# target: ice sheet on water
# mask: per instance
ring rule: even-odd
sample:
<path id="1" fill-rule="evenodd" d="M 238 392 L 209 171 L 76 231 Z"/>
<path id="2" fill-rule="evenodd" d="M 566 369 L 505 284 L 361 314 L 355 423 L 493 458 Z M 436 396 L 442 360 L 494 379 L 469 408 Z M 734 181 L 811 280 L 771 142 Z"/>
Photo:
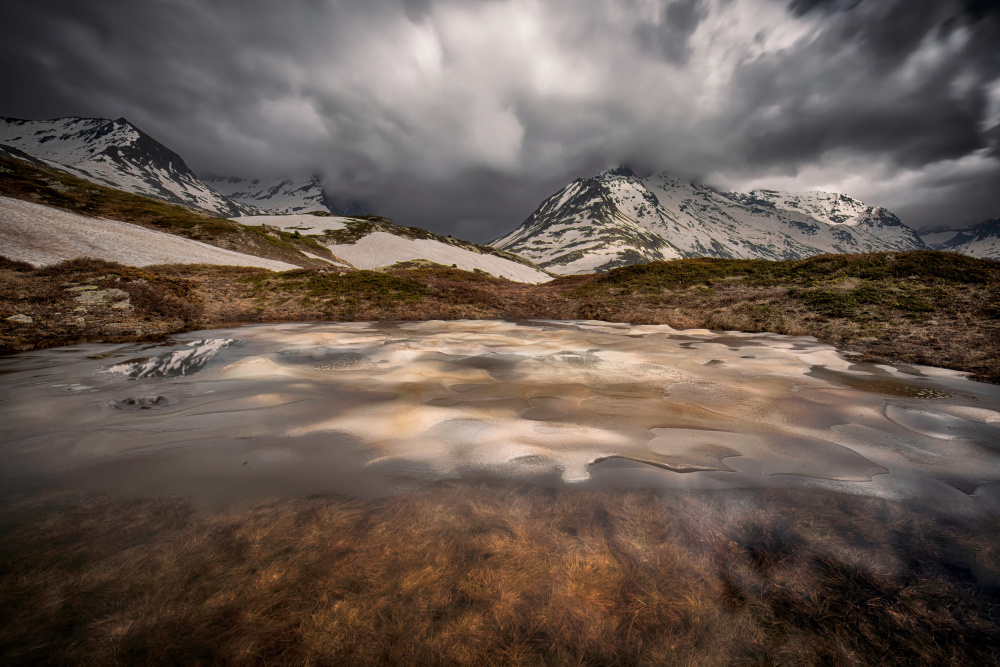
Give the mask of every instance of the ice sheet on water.
<path id="1" fill-rule="evenodd" d="M 256 465 L 258 485 L 280 458 L 282 476 L 309 476 L 311 492 L 389 493 L 401 483 L 483 474 L 510 478 L 560 480 L 567 485 L 631 484 L 712 488 L 818 484 L 874 493 L 911 493 L 923 483 L 944 484 L 968 493 L 985 483 L 1000 481 L 1000 388 L 971 382 L 954 372 L 927 368 L 859 367 L 833 349 L 810 338 L 585 322 L 453 322 L 393 323 L 340 323 L 260 325 L 180 337 L 186 341 L 144 351 L 150 358 L 134 361 L 136 347 L 108 346 L 103 362 L 63 354 L 64 363 L 45 365 L 44 382 L 36 377 L 39 351 L 24 357 L 24 369 L 7 364 L 7 389 L 0 389 L 0 415 L 12 436 L 2 457 L 20 457 L 63 470 L 89 470 L 87 479 L 128 460 L 133 480 L 175 479 L 194 466 L 212 488 L 251 483 L 242 464 Z M 224 363 L 207 363 L 228 347 Z M 71 384 L 85 385 L 86 391 L 65 392 Z M 115 373 L 94 374 L 110 364 Z"/>

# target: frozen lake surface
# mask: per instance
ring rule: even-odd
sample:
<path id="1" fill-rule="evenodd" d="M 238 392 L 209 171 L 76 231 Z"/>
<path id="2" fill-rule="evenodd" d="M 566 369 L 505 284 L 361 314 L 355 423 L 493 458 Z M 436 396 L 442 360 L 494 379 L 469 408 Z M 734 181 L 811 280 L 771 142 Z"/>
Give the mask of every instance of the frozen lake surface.
<path id="1" fill-rule="evenodd" d="M 0 486 L 8 495 L 67 489 L 142 495 L 172 493 L 223 504 L 334 493 L 376 498 L 447 478 L 500 478 L 585 488 L 731 488 L 802 485 L 890 498 L 939 498 L 943 504 L 996 503 L 1000 493 L 1000 387 L 969 381 L 957 372 L 925 367 L 857 365 L 830 346 L 805 338 L 578 321 L 438 321 L 414 323 L 337 323 L 273 324 L 183 334 L 164 344 L 86 345 L 25 353 L 0 359 Z"/>

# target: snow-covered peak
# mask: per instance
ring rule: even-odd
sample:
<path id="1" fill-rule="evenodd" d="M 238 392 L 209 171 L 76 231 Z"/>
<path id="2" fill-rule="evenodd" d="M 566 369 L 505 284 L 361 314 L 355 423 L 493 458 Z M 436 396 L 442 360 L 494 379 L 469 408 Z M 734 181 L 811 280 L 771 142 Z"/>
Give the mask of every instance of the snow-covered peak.
<path id="1" fill-rule="evenodd" d="M 248 214 L 254 212 L 252 208 L 234 204 L 199 180 L 179 155 L 143 132 L 123 117 L 115 120 L 75 117 L 39 121 L 8 118 L 0 118 L 0 145 L 6 145 L 55 167 L 92 181 L 122 190 L 225 215 Z"/>
<path id="2" fill-rule="evenodd" d="M 931 236 L 937 236 L 944 237 L 933 246 L 938 249 L 962 253 L 970 256 L 1000 260 L 1000 219 L 991 219 L 966 228 L 933 235 L 925 235 L 924 238 L 929 241 Z M 944 234 L 951 234 L 945 238 Z"/>
<path id="3" fill-rule="evenodd" d="M 0 143 L 12 146 L 43 160 L 74 166 L 88 161 L 110 149 L 134 146 L 143 136 L 138 129 L 124 118 L 113 120 L 90 118 L 70 117 L 38 121 L 4 118 L 0 119 Z M 160 156 L 169 161 L 171 157 L 180 162 L 180 157 L 161 146 Z"/>
<path id="4" fill-rule="evenodd" d="M 705 256 L 736 258 L 792 259 L 823 253 L 849 253 L 921 249 L 925 247 L 917 234 L 886 209 L 869 206 L 845 194 L 820 192 L 790 193 L 762 189 L 746 193 L 722 193 L 663 172 L 639 179 L 629 168 L 620 165 L 588 179 L 578 179 L 546 200 L 519 228 L 491 244 L 518 254 L 562 275 L 598 271 L 646 261 Z"/>
<path id="5" fill-rule="evenodd" d="M 203 180 L 217 191 L 232 200 L 253 206 L 265 213 L 277 215 L 313 212 L 314 211 L 335 212 L 335 208 L 331 206 L 323 189 L 322 183 L 318 177 L 294 180 L 290 178 L 267 180 L 230 177 L 205 177 Z"/>
<path id="6" fill-rule="evenodd" d="M 679 190 L 692 191 L 696 189 L 694 184 L 678 178 L 667 172 L 652 175 L 642 180 L 650 186 L 665 190 Z"/>
<path id="7" fill-rule="evenodd" d="M 727 197 L 748 206 L 768 207 L 778 210 L 793 212 L 800 212 L 812 218 L 830 224 L 839 224 L 846 223 L 863 214 L 869 207 L 863 203 L 845 194 L 819 191 L 811 191 L 800 193 L 793 193 L 764 189 L 759 189 L 744 193 L 726 193 Z"/>
<path id="8" fill-rule="evenodd" d="M 855 226 L 862 225 L 894 227 L 904 226 L 900 219 L 890 211 L 882 207 L 874 206 L 876 207 L 866 207 L 863 211 L 853 218 L 845 222 L 844 225 Z"/>
<path id="9" fill-rule="evenodd" d="M 609 180 L 617 178 L 637 178 L 633 170 L 627 165 L 623 163 L 616 163 L 616 164 L 600 172 L 595 178 L 599 180 Z"/>

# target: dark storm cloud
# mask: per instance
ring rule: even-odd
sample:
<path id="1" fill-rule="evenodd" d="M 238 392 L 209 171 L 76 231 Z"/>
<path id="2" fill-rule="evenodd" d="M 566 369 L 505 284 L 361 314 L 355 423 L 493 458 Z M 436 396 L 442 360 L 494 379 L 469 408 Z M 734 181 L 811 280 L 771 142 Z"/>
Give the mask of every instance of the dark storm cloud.
<path id="1" fill-rule="evenodd" d="M 981 86 L 989 81 L 978 80 L 967 91 L 955 91 L 953 85 L 968 69 L 967 59 L 944 54 L 930 55 L 927 61 L 909 73 L 902 70 L 950 16 L 943 4 L 931 3 L 926 11 L 912 12 L 913 0 L 875 3 L 875 12 L 846 14 L 830 20 L 830 26 L 812 43 L 798 45 L 789 52 L 761 58 L 740 69 L 737 87 L 740 113 L 732 118 L 732 124 L 740 126 L 744 154 L 753 155 L 756 163 L 794 163 L 834 149 L 889 154 L 902 165 L 915 166 L 938 160 L 959 157 L 984 147 L 984 137 L 977 125 L 985 110 Z"/>
<path id="2" fill-rule="evenodd" d="M 660 53 L 667 61 L 680 65 L 686 63 L 692 52 L 688 41 L 706 14 L 703 0 L 673 0 L 664 3 L 659 19 L 653 22 L 643 22 L 635 28 L 635 36 L 644 46 Z"/>
<path id="3" fill-rule="evenodd" d="M 802 16 L 814 10 L 818 10 L 826 12 L 837 12 L 848 11 L 860 4 L 864 0 L 792 0 L 788 6 L 790 12 L 796 16 Z"/>
<path id="4" fill-rule="evenodd" d="M 997 99 L 996 81 L 1000 75 L 1000 23 L 962 3 L 902 0 L 867 3 L 826 18 L 822 31 L 813 40 L 799 42 L 790 49 L 753 60 L 737 69 L 734 112 L 722 122 L 735 130 L 738 152 L 753 169 L 767 168 L 792 173 L 826 155 L 866 157 L 899 170 L 913 170 L 978 154 L 995 156 L 997 128 L 983 125 Z M 956 181 L 943 189 L 939 176 L 934 183 L 944 200 L 929 208 L 902 204 L 899 208 L 910 213 L 909 220 L 919 226 L 940 224 L 940 217 L 948 215 L 967 223 L 1000 208 L 1000 197 L 982 186 L 987 182 L 1000 183 L 1000 171 L 996 164 L 986 173 Z M 812 2 L 795 5 L 840 4 Z M 919 191 L 911 199 L 921 200 Z"/>
<path id="5" fill-rule="evenodd" d="M 498 236 L 523 220 L 542 199 L 569 181 L 622 159 L 692 178 L 715 177 L 734 183 L 783 179 L 796 187 L 829 185 L 895 208 L 916 226 L 973 222 L 1000 214 L 997 129 L 1000 123 L 1000 26 L 996 3 L 979 0 L 650 0 L 592 0 L 575 4 L 529 0 L 342 0 L 214 0 L 104 0 L 95 3 L 43 0 L 0 4 L 0 115 L 36 118 L 70 115 L 125 116 L 178 152 L 199 172 L 248 176 L 319 172 L 337 198 L 362 198 L 401 222 L 482 240 Z"/>

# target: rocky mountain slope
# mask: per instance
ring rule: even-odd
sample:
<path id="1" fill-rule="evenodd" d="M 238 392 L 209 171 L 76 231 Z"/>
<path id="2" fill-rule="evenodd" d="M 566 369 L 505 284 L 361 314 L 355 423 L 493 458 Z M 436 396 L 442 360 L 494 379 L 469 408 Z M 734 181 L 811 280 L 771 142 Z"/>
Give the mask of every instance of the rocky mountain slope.
<path id="1" fill-rule="evenodd" d="M 884 208 L 868 206 L 846 195 L 817 192 L 794 194 L 765 190 L 742 193 L 723 193 L 662 174 L 641 178 L 624 165 L 605 171 L 592 178 L 578 179 L 547 199 L 519 228 L 490 244 L 525 257 L 558 274 L 575 274 L 599 271 L 630 264 L 698 256 L 776 260 L 800 258 L 823 253 L 855 253 L 925 249 L 919 235 Z"/>
<path id="2" fill-rule="evenodd" d="M 254 213 L 255 209 L 251 206 L 231 201 L 201 181 L 179 156 L 123 118 L 115 120 L 70 117 L 39 121 L 0 117 L 0 146 L 9 155 L 17 157 L 29 156 L 46 164 L 94 182 L 122 190 L 227 216 Z"/>
<path id="3" fill-rule="evenodd" d="M 923 239 L 928 246 L 934 249 L 956 252 L 975 257 L 1000 260 L 1000 219 L 987 220 L 967 228 L 922 235 Z"/>
<path id="4" fill-rule="evenodd" d="M 255 207 L 263 213 L 274 215 L 283 215 L 323 211 L 338 215 L 361 215 L 371 212 L 362 204 L 352 200 L 347 202 L 344 206 L 338 206 L 327 194 L 320 179 L 316 176 L 303 180 L 286 178 L 268 181 L 259 179 L 246 179 L 235 177 L 211 176 L 201 179 L 218 192 L 235 202 Z"/>

